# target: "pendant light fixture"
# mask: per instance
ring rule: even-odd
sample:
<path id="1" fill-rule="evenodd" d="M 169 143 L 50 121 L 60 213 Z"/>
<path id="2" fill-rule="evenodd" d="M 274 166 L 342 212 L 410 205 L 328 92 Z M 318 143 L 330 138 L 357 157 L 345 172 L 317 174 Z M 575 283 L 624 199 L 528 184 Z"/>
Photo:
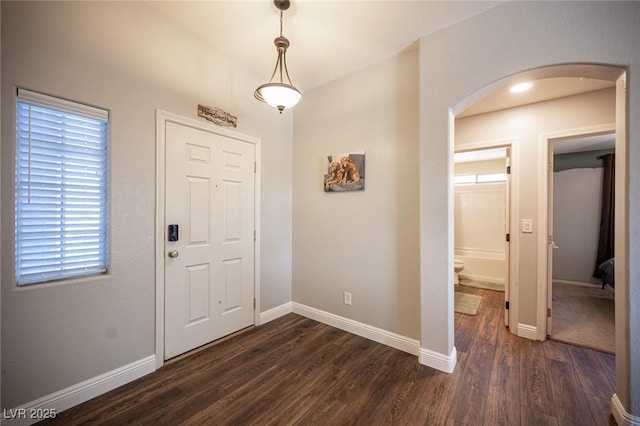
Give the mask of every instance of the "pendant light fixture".
<path id="1" fill-rule="evenodd" d="M 290 0 L 274 0 L 274 4 L 280 11 L 280 36 L 274 39 L 274 43 L 277 49 L 278 55 L 275 68 L 269 82 L 262 85 L 257 88 L 254 95 L 258 100 L 266 103 L 278 109 L 281 114 L 283 110 L 294 106 L 300 101 L 302 94 L 292 84 L 288 73 L 286 61 L 286 51 L 290 44 L 288 39 L 282 36 L 283 11 L 290 7 Z"/>

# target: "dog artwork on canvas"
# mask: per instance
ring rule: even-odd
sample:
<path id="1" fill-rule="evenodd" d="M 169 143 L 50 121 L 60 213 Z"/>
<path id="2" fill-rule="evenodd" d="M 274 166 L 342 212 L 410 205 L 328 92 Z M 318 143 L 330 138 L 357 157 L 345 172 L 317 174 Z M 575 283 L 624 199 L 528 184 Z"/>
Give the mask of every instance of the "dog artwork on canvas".
<path id="1" fill-rule="evenodd" d="M 365 156 L 364 151 L 360 153 L 353 153 L 343 154 L 335 156 L 331 155 L 327 157 L 328 159 L 327 173 L 324 177 L 324 192 L 364 191 L 364 158 Z M 339 158 L 339 161 L 333 161 L 333 158 Z"/>

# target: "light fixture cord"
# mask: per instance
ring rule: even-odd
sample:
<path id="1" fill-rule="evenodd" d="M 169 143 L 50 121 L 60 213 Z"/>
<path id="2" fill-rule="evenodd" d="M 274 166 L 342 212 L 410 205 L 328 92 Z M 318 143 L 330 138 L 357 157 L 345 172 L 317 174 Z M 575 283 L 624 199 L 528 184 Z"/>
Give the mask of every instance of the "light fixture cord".
<path id="1" fill-rule="evenodd" d="M 292 85 L 292 83 L 289 75 L 287 66 L 286 61 L 286 49 L 282 52 L 282 56 L 280 70 L 280 79 L 282 83 L 283 81 L 283 75 L 282 70 L 284 64 L 284 72 L 290 85 Z M 281 9 L 280 14 L 280 37 L 283 37 L 283 12 Z"/>
<path id="2" fill-rule="evenodd" d="M 282 49 L 278 49 L 278 61 L 280 65 L 280 82 L 283 83 L 283 63 L 284 61 L 284 66 L 286 69 L 286 59 L 283 58 L 284 54 L 281 50 Z M 282 39 L 283 35 L 283 12 L 281 9 L 280 14 L 280 36 Z M 288 77 L 288 73 L 287 71 L 287 75 Z"/>
<path id="3" fill-rule="evenodd" d="M 272 74 L 269 82 L 273 81 L 273 79 L 279 71 L 280 83 L 284 83 L 284 76 L 286 76 L 289 85 L 293 85 L 290 77 L 288 72 L 288 68 L 286 62 L 286 48 L 278 48 L 278 57 Z M 280 37 L 283 38 L 283 10 L 280 13 Z"/>

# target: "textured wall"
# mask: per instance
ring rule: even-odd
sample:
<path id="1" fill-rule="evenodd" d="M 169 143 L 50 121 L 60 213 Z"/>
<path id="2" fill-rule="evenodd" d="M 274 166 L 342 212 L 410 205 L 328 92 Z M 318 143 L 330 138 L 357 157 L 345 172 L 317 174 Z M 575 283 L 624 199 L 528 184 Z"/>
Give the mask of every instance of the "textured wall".
<path id="1" fill-rule="evenodd" d="M 2 2 L 2 395 L 2 408 L 12 408 L 154 354 L 155 330 L 155 108 L 195 118 L 198 103 L 212 103 L 238 116 L 239 131 L 262 139 L 262 263 L 261 290 L 263 311 L 290 301 L 291 217 L 291 169 L 280 166 L 291 157 L 292 116 L 278 116 L 277 112 L 253 100 L 253 90 L 261 80 L 213 50 L 142 2 Z M 110 109 L 110 203 L 111 256 L 108 276 L 16 290 L 13 275 L 13 208 L 14 106 L 16 85 Z"/>
<path id="2" fill-rule="evenodd" d="M 385 62 L 306 93 L 304 102 L 296 107 L 294 127 L 293 207 L 293 301 L 415 339 L 419 338 L 418 273 L 418 182 L 417 143 L 418 115 L 417 68 L 418 52 L 414 48 Z M 366 186 L 363 192 L 327 193 L 323 192 L 323 176 L 326 171 L 326 155 L 366 150 Z M 343 305 L 343 291 L 352 292 L 352 306 Z"/>

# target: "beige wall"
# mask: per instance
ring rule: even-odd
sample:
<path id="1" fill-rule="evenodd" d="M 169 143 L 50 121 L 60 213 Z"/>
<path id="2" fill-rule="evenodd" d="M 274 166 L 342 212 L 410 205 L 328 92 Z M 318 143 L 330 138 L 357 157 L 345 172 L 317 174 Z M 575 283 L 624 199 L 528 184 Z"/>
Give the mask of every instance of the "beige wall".
<path id="1" fill-rule="evenodd" d="M 611 88 L 555 100 L 456 120 L 455 137 L 456 148 L 462 148 L 466 145 L 487 141 L 506 139 L 514 140 L 518 156 L 512 163 L 512 173 L 517 173 L 519 186 L 511 189 L 517 193 L 519 201 L 517 224 L 522 219 L 533 219 L 534 229 L 538 229 L 538 197 L 541 190 L 538 157 L 540 135 L 562 130 L 575 129 L 607 124 L 615 122 L 615 89 Z M 535 301 L 537 297 L 538 243 L 536 232 L 527 234 L 519 233 L 519 276 L 516 284 L 519 288 L 518 322 L 535 327 L 537 319 L 537 307 Z"/>
<path id="2" fill-rule="evenodd" d="M 154 354 L 155 330 L 155 112 L 157 108 L 196 119 L 197 103 L 214 104 L 238 116 L 238 131 L 262 139 L 262 259 L 261 290 L 263 311 L 290 301 L 291 290 L 291 169 L 281 165 L 291 163 L 292 113 L 280 114 L 253 99 L 253 90 L 264 76 L 255 76 L 179 28 L 142 2 L 2 2 L 2 377 L 2 408 L 13 408 Z M 110 206 L 111 256 L 108 276 L 16 290 L 13 275 L 13 207 L 14 109 L 16 85 L 110 109 Z"/>
<path id="3" fill-rule="evenodd" d="M 451 354 L 454 346 L 450 264 L 453 260 L 452 227 L 449 184 L 451 172 L 450 163 L 454 134 L 451 122 L 453 115 L 486 94 L 514 83 L 519 73 L 530 71 L 529 75 L 538 77 L 575 76 L 582 71 L 588 77 L 596 77 L 602 69 L 591 67 L 546 67 L 564 64 L 627 64 L 628 117 L 637 117 L 640 111 L 640 86 L 637 82 L 640 65 L 640 46 L 637 42 L 637 30 L 640 19 L 640 2 L 508 2 L 475 17 L 420 40 L 420 199 L 421 347 L 442 354 Z M 623 198 L 627 209 L 621 210 L 624 238 L 618 240 L 628 262 L 623 269 L 621 288 L 616 287 L 616 297 L 621 296 L 621 303 L 617 303 L 616 396 L 629 414 L 640 415 L 640 371 L 630 367 L 640 364 L 640 308 L 628 300 L 640 300 L 640 216 L 631 212 L 640 211 L 640 170 L 631 166 L 626 169 L 627 177 Z M 631 118 L 627 124 L 627 136 L 615 148 L 620 164 L 640 164 L 640 121 Z M 535 304 L 534 290 L 525 288 L 520 298 L 525 321 L 530 321 L 533 309 L 525 303 Z M 527 259 L 523 269 L 532 270 L 537 253 L 530 246 L 519 254 Z M 522 200 L 523 217 L 533 214 L 534 207 L 529 200 Z M 521 158 L 530 158 L 536 163 L 538 153 L 523 152 Z M 520 182 L 523 188 L 536 183 L 529 178 Z M 525 176 L 533 174 L 522 169 Z"/>
<path id="4" fill-rule="evenodd" d="M 293 194 L 293 301 L 415 339 L 419 338 L 418 271 L 418 172 L 417 49 L 404 52 L 385 62 L 307 93 L 295 112 L 294 133 Z M 366 187 L 364 192 L 326 193 L 322 189 L 327 154 L 366 150 Z M 343 305 L 343 291 L 352 292 L 352 306 Z"/>

